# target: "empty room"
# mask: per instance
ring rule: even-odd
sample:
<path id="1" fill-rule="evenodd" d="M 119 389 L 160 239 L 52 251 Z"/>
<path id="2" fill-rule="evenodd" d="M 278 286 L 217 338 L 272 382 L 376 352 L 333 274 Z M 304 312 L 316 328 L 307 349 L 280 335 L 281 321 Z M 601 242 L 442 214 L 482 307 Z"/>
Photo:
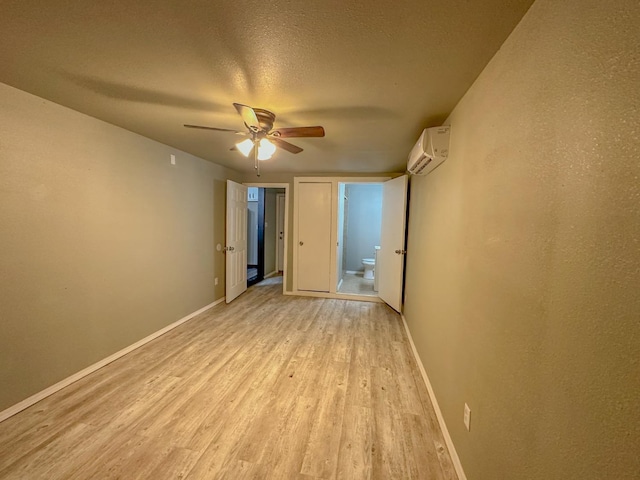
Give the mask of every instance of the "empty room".
<path id="1" fill-rule="evenodd" d="M 283 479 L 566 480 L 638 479 L 640 466 L 640 3 L 636 0 L 517 0 L 265 2 L 2 0 L 0 12 L 0 479 Z"/>

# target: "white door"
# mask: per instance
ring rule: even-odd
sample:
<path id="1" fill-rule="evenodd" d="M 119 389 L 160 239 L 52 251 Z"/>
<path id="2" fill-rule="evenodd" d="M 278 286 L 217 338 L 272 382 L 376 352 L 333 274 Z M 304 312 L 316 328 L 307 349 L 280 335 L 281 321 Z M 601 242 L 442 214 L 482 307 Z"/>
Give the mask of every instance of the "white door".
<path id="1" fill-rule="evenodd" d="M 227 180 L 226 230 L 226 303 L 229 303 L 236 298 L 247 289 L 247 214 L 248 208 L 247 193 L 247 187 L 237 183 Z"/>
<path id="2" fill-rule="evenodd" d="M 302 183 L 298 184 L 297 201 L 298 246 L 296 244 L 297 254 L 297 290 L 329 292 L 330 286 L 331 264 L 331 252 L 332 190 L 332 183 Z"/>
<path id="3" fill-rule="evenodd" d="M 385 182 L 383 186 L 383 199 L 380 249 L 378 253 L 376 269 L 379 280 L 379 297 L 395 310 L 401 312 L 404 270 L 405 240 L 407 191 L 408 177 L 405 175 Z"/>
<path id="4" fill-rule="evenodd" d="M 277 258 L 277 265 L 276 269 L 280 272 L 284 271 L 284 236 L 285 214 L 285 194 L 277 194 L 277 208 L 276 212 L 277 218 L 276 222 L 277 224 L 277 250 L 276 254 Z"/>
<path id="5" fill-rule="evenodd" d="M 343 183 L 339 183 L 338 188 L 338 208 L 337 217 L 338 221 L 337 232 L 336 255 L 337 263 L 336 267 L 337 277 L 337 281 L 336 290 L 339 290 L 344 274 L 343 268 L 344 252 L 344 229 L 345 191 L 346 185 Z"/>

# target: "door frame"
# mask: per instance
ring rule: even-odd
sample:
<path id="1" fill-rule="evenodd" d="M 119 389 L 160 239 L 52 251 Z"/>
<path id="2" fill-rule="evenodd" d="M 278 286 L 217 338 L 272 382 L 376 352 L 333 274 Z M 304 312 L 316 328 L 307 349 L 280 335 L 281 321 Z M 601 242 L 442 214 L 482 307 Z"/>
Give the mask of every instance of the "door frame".
<path id="1" fill-rule="evenodd" d="M 281 259 L 283 266 L 282 270 L 284 275 L 285 258 L 286 258 L 284 253 L 286 248 L 286 238 L 284 235 L 285 228 L 284 226 L 287 220 L 286 212 L 287 204 L 286 194 L 282 193 L 278 193 L 276 196 L 276 271 L 280 271 L 279 267 Z M 280 242 L 278 230 L 279 230 L 280 220 L 282 220 L 283 226 L 282 233 L 283 231 L 283 236 L 282 240 L 283 244 L 283 252 L 281 256 L 280 252 L 280 248 L 279 244 Z M 281 212 L 280 205 L 280 198 L 282 197 L 284 201 L 284 208 Z"/>
<path id="2" fill-rule="evenodd" d="M 299 183 L 312 182 L 331 183 L 332 187 L 331 200 L 332 198 L 331 245 L 337 246 L 338 228 L 337 222 L 338 210 L 338 183 L 382 183 L 395 177 L 386 175 L 378 177 L 294 177 L 293 182 L 294 201 L 293 210 L 293 246 L 294 250 L 293 261 L 293 291 L 284 294 L 329 298 L 365 301 L 379 303 L 383 302 L 378 296 L 369 296 L 337 293 L 337 248 L 331 248 L 331 253 L 330 260 L 331 264 L 330 279 L 330 290 L 328 293 L 324 292 L 314 292 L 298 290 L 297 277 L 297 248 L 295 248 L 298 241 L 298 226 L 296 221 L 298 210 L 297 200 L 299 197 L 297 194 Z"/>
<path id="3" fill-rule="evenodd" d="M 289 219 L 289 192 L 290 184 L 288 183 L 251 182 L 243 182 L 242 184 L 248 187 L 270 188 L 277 189 L 284 189 L 285 202 L 284 231 L 284 248 L 283 271 L 283 294 L 287 294 L 287 273 L 288 257 Z"/>
<path id="4" fill-rule="evenodd" d="M 247 286 L 249 287 L 258 283 L 264 279 L 264 267 L 265 261 L 264 248 L 265 242 L 264 235 L 265 229 L 264 222 L 265 224 L 266 193 L 264 188 L 258 187 L 258 201 L 257 199 L 258 209 L 257 214 L 258 214 L 256 235 L 257 237 L 257 263 L 256 267 L 257 271 L 257 276 L 252 280 L 249 279 L 247 274 Z"/>

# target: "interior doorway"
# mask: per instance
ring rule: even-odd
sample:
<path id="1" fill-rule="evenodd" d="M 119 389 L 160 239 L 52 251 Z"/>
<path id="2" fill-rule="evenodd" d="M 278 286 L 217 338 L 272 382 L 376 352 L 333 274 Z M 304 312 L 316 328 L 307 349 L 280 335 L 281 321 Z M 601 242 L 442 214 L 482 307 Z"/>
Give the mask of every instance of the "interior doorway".
<path id="1" fill-rule="evenodd" d="M 246 184 L 247 188 L 247 285 L 251 286 L 271 277 L 283 275 L 283 292 L 286 287 L 287 218 L 288 212 L 287 204 L 288 192 L 288 184 L 252 184 Z"/>
<path id="2" fill-rule="evenodd" d="M 265 272 L 265 188 L 249 187 L 247 194 L 247 286 L 251 286 L 263 280 Z"/>
<path id="3" fill-rule="evenodd" d="M 380 249 L 383 200 L 383 184 L 379 182 L 375 183 L 360 182 L 356 183 L 338 182 L 338 189 L 337 264 L 336 270 L 337 276 L 336 292 L 342 294 L 378 297 L 378 288 L 377 256 Z"/>

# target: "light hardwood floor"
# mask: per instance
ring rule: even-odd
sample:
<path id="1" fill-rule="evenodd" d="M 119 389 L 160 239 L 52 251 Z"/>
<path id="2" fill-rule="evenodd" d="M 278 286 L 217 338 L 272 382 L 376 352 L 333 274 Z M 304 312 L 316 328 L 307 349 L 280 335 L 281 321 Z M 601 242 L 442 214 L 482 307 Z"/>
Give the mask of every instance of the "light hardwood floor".
<path id="1" fill-rule="evenodd" d="M 0 428 L 0 478 L 5 479 L 258 479 L 457 479 L 423 381 L 413 359 L 400 316 L 383 304 L 281 295 L 280 279 L 270 279 L 253 287 L 230 305 L 218 305 L 172 331 L 1 423 Z"/>
<path id="2" fill-rule="evenodd" d="M 354 273 L 356 274 L 344 273 L 343 280 L 338 291 L 339 293 L 372 296 L 378 296 L 378 293 L 374 289 L 374 280 L 363 279 L 363 273 Z"/>

